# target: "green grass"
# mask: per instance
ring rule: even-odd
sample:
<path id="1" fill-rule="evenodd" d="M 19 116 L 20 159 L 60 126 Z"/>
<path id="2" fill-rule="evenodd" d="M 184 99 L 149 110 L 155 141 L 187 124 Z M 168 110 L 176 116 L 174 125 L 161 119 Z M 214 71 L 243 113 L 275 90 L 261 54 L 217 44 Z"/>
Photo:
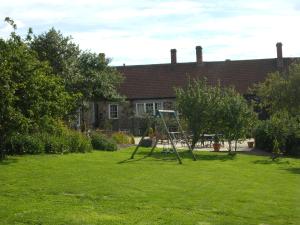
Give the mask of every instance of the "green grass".
<path id="1" fill-rule="evenodd" d="M 116 152 L 97 152 L 82 154 L 25 156 L 19 157 L 10 157 L 0 164 L 0 224 L 130 224 L 195 224 L 200 225 L 217 224 L 240 225 L 251 224 L 269 224 L 275 225 L 300 224 L 300 159 L 283 158 L 274 164 L 268 157 L 239 154 L 234 157 L 229 156 L 225 153 L 197 152 L 198 161 L 193 161 L 189 158 L 184 158 L 182 166 L 178 164 L 173 155 L 165 157 L 160 153 L 156 153 L 153 157 L 145 157 L 145 149 L 140 153 L 136 155 L 136 160 L 127 160 L 132 152 L 132 148 Z"/>

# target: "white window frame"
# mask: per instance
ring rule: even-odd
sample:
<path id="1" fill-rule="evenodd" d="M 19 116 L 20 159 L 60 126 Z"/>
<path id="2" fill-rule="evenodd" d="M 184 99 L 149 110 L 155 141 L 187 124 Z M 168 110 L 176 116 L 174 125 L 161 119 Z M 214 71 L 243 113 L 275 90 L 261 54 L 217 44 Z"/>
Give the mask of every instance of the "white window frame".
<path id="1" fill-rule="evenodd" d="M 108 108 L 109 114 L 109 119 L 119 119 L 119 108 L 118 104 L 109 104 Z M 116 114 L 117 112 L 117 117 L 111 117 L 111 106 L 116 106 L 117 109 Z"/>
<path id="2" fill-rule="evenodd" d="M 144 116 L 140 114 L 139 115 L 138 109 L 138 105 L 143 105 L 143 109 L 144 113 L 142 114 L 146 114 L 146 104 L 152 104 L 153 111 L 153 115 L 155 115 L 156 112 L 155 107 L 155 106 L 157 103 L 160 104 L 161 108 L 160 106 L 160 109 L 163 109 L 163 101 L 147 101 L 145 102 L 139 102 L 135 103 L 136 108 L 135 112 L 136 116 Z"/>
<path id="3" fill-rule="evenodd" d="M 135 113 L 136 111 L 136 116 L 143 116 L 138 113 L 138 105 L 143 105 L 143 112 L 144 110 L 143 114 L 145 114 L 145 104 L 140 102 L 135 104 L 136 105 L 136 109 Z"/>

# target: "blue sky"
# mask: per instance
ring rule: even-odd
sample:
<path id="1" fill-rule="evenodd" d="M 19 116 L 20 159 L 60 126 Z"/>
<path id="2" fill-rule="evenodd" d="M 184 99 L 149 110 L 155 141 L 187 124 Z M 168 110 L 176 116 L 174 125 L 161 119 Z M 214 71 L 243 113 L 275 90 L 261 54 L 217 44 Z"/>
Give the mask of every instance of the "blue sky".
<path id="1" fill-rule="evenodd" d="M 25 34 L 29 27 L 33 28 L 34 33 L 38 34 L 46 31 L 53 27 L 60 30 L 64 35 L 71 35 L 76 43 L 80 45 L 81 49 L 88 49 L 95 52 L 103 52 L 112 59 L 112 65 L 123 65 L 161 63 L 170 63 L 170 48 L 177 48 L 177 62 L 188 62 L 195 61 L 195 46 L 200 44 L 203 48 L 203 61 L 212 61 L 232 59 L 275 58 L 276 54 L 275 44 L 279 41 L 283 43 L 283 56 L 288 57 L 300 56 L 300 32 L 299 28 L 300 16 L 300 0 L 254 0 L 250 1 L 240 0 L 185 0 L 168 0 L 164 1 L 158 0 L 120 0 L 116 1 L 100 0 L 28 0 L 24 1 L 10 0 L 1 2 L 0 13 L 2 18 L 0 24 L 0 36 L 5 39 L 11 31 L 9 26 L 2 21 L 8 16 L 15 20 L 18 26 L 19 33 Z"/>

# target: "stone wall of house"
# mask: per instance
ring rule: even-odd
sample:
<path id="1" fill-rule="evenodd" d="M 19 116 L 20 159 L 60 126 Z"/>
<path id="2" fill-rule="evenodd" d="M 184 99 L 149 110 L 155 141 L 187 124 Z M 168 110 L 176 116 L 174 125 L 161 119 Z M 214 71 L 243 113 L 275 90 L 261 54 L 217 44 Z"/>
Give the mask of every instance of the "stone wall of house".
<path id="1" fill-rule="evenodd" d="M 85 114 L 85 118 L 87 126 L 87 129 L 96 129 L 112 131 L 126 131 L 131 133 L 135 135 L 142 135 L 144 128 L 145 130 L 146 124 L 145 119 L 141 118 L 142 117 L 136 115 L 136 103 L 142 103 L 161 102 L 163 109 L 174 109 L 174 99 L 152 99 L 150 100 L 141 100 L 129 101 L 122 103 L 115 103 L 102 101 L 100 102 L 89 103 L 89 109 Z M 118 104 L 118 118 L 114 119 L 109 118 L 109 110 L 110 104 Z"/>

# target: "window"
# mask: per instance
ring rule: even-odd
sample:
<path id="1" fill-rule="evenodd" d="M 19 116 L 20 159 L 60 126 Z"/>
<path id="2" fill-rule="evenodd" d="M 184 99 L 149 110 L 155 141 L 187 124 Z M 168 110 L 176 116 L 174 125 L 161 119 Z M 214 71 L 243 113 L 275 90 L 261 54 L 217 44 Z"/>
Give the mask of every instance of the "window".
<path id="1" fill-rule="evenodd" d="M 155 114 L 157 110 L 159 110 L 163 109 L 162 104 L 161 102 L 156 102 L 155 105 Z"/>
<path id="2" fill-rule="evenodd" d="M 156 110 L 163 109 L 163 103 L 161 102 L 147 102 L 145 103 L 136 103 L 136 114 L 137 116 L 141 116 L 146 113 L 150 115 L 154 115 L 156 114 Z"/>
<path id="3" fill-rule="evenodd" d="M 139 116 L 144 114 L 145 112 L 144 107 L 144 103 L 137 103 L 136 106 L 136 114 Z"/>
<path id="4" fill-rule="evenodd" d="M 146 113 L 150 115 L 153 115 L 154 113 L 153 107 L 153 103 L 146 103 L 145 105 Z"/>
<path id="5" fill-rule="evenodd" d="M 118 105 L 116 104 L 110 104 L 109 107 L 109 119 L 118 119 Z"/>

